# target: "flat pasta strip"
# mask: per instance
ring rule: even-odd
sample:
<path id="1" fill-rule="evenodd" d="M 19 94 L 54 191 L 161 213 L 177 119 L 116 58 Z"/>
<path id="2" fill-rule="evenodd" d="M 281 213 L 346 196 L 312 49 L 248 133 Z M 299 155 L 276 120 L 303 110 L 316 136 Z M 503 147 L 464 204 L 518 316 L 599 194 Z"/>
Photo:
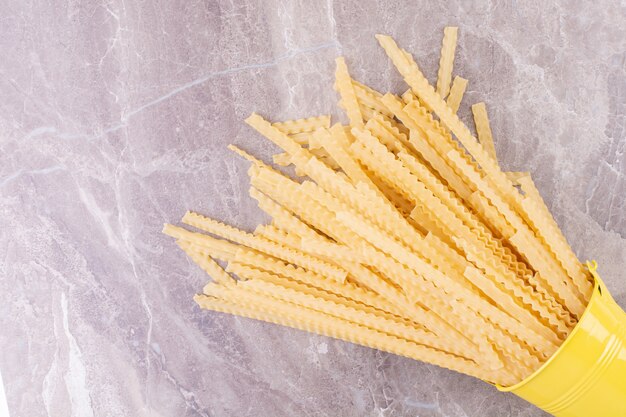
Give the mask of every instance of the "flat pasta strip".
<path id="1" fill-rule="evenodd" d="M 218 239 L 204 234 L 192 232 L 182 228 L 168 224 L 165 224 L 162 232 L 180 241 L 184 241 L 203 248 L 206 248 L 208 256 L 223 260 L 229 260 L 233 258 L 238 248 L 238 246 L 222 239 Z"/>
<path id="2" fill-rule="evenodd" d="M 491 230 L 502 238 L 508 238 L 515 233 L 515 229 L 511 226 L 508 223 L 495 207 L 490 204 L 488 200 L 483 197 L 481 193 L 477 190 L 469 196 L 467 200 L 472 206 L 477 215 L 487 224 L 491 225 Z"/>
<path id="3" fill-rule="evenodd" d="M 406 325 L 358 308 L 346 306 L 341 303 L 319 297 L 313 294 L 305 293 L 266 281 L 252 280 L 239 284 L 248 289 L 308 308 L 382 332 L 386 333 L 423 345 L 429 346 L 464 357 L 465 352 L 438 339 L 433 333 L 411 327 Z"/>
<path id="4" fill-rule="evenodd" d="M 310 145 L 311 132 L 302 132 L 300 133 L 288 134 L 289 137 L 297 143 L 301 145 Z"/>
<path id="5" fill-rule="evenodd" d="M 279 166 L 285 167 L 291 165 L 291 158 L 289 154 L 284 152 L 282 153 L 276 154 L 272 156 L 273 163 Z"/>
<path id="6" fill-rule="evenodd" d="M 379 93 L 375 95 L 369 91 L 372 89 L 367 89 L 361 84 L 357 84 L 353 82 L 353 86 L 356 94 L 357 99 L 361 105 L 369 108 L 379 113 L 389 117 L 393 117 L 392 113 L 385 106 L 380 99 L 383 95 Z"/>
<path id="7" fill-rule="evenodd" d="M 446 27 L 444 30 L 444 34 L 441 51 L 436 87 L 436 91 L 442 99 L 447 97 L 450 90 L 450 83 L 452 79 L 452 74 L 454 58 L 458 33 L 458 27 Z"/>
<path id="8" fill-rule="evenodd" d="M 468 84 L 468 80 L 463 78 L 459 76 L 456 76 L 453 81 L 450 90 L 449 94 L 446 100 L 447 105 L 456 113 L 457 113 L 464 95 L 466 89 Z"/>
<path id="9" fill-rule="evenodd" d="M 529 172 L 519 172 L 511 171 L 505 173 L 508 178 L 516 185 L 520 185 L 519 180 L 527 176 L 531 176 Z"/>
<path id="10" fill-rule="evenodd" d="M 368 296 L 365 303 L 363 298 L 354 299 L 346 295 L 344 291 L 350 293 L 350 287 L 346 286 L 337 291 L 329 291 L 318 286 L 311 285 L 277 274 L 254 267 L 238 263 L 230 263 L 228 267 L 230 272 L 244 277 L 248 280 L 259 280 L 290 289 L 301 293 L 306 294 L 354 309 L 369 313 L 404 326 L 408 325 L 418 329 L 424 332 L 433 333 L 426 330 L 418 323 L 411 320 L 399 313 L 397 309 L 392 308 L 381 299 L 374 296 Z M 396 312 L 391 312 L 387 310 L 393 310 Z"/>
<path id="11" fill-rule="evenodd" d="M 285 306 L 254 303 L 263 307 L 242 306 L 231 302 L 225 302 L 218 299 L 204 296 L 196 296 L 196 301 L 201 307 L 271 322 L 319 334 L 386 351 L 435 364 L 447 368 L 456 370 L 470 375 L 474 375 L 484 380 L 505 384 L 514 384 L 514 379 L 504 374 L 484 370 L 470 361 L 426 347 L 416 344 L 338 319 L 329 319 L 327 315 L 308 310 L 304 312 Z"/>
<path id="12" fill-rule="evenodd" d="M 379 42 L 410 88 L 400 96 L 379 92 L 351 78 L 343 58 L 337 58 L 335 87 L 350 123 L 332 125 L 328 115 L 272 123 L 253 112 L 245 122 L 283 150 L 271 158 L 276 166 L 293 166 L 288 175 L 232 144 L 229 148 L 249 162 L 250 195 L 272 219 L 250 233 L 188 211 L 181 222 L 202 230 L 203 234 L 168 224 L 162 229 L 212 279 L 194 299 L 202 307 L 302 329 L 426 361 L 503 385 L 512 385 L 529 376 L 551 357 L 571 332 L 586 309 L 594 280 L 575 256 L 527 172 L 506 172 L 499 167 L 485 103 L 472 105 L 476 137 L 457 115 L 468 81 L 453 74 L 458 28 L 448 26 L 444 31 L 436 86 L 431 86 L 409 52 L 401 48 L 388 36 L 376 35 Z"/>
<path id="13" fill-rule="evenodd" d="M 370 290 L 365 290 L 357 286 L 350 282 L 338 283 L 332 280 L 327 279 L 315 273 L 287 263 L 275 258 L 244 249 L 238 253 L 235 262 L 229 263 L 228 269 L 235 273 L 240 269 L 236 265 L 249 265 L 254 267 L 263 271 L 267 271 L 275 275 L 319 289 L 329 293 L 340 295 L 356 302 L 371 306 L 379 310 L 388 312 L 393 315 L 402 317 L 406 315 L 404 310 L 398 307 L 398 305 L 383 297 L 379 294 Z M 423 323 L 420 321 L 414 321 L 417 323 Z M 257 274 L 256 278 L 260 278 Z"/>
<path id="14" fill-rule="evenodd" d="M 549 212 L 531 181 L 520 179 L 522 182 L 522 189 L 526 191 L 528 195 L 523 200 L 523 206 L 531 220 L 534 230 L 546 244 L 572 280 L 578 290 L 582 295 L 585 301 L 589 299 L 593 288 L 591 282 L 582 265 L 578 260 L 560 230 L 558 226 Z"/>
<path id="15" fill-rule="evenodd" d="M 268 240 L 242 231 L 214 220 L 192 212 L 187 212 L 182 220 L 185 223 L 205 231 L 211 233 L 221 236 L 227 239 L 288 261 L 312 270 L 316 272 L 334 279 L 340 282 L 344 281 L 346 277 L 346 272 L 337 266 L 314 258 L 306 254 L 296 250 Z"/>
<path id="16" fill-rule="evenodd" d="M 335 86 L 340 95 L 346 110 L 347 115 L 351 125 L 356 126 L 363 126 L 363 118 L 355 90 L 344 59 L 343 57 L 338 57 L 336 60 L 336 73 L 335 71 L 336 81 Z"/>
<path id="17" fill-rule="evenodd" d="M 368 261 L 363 259 L 360 255 L 356 253 L 350 248 L 344 245 L 334 243 L 327 240 L 315 239 L 303 239 L 301 242 L 301 248 L 306 252 L 317 256 L 321 256 L 330 259 L 356 263 L 365 263 Z"/>
<path id="18" fill-rule="evenodd" d="M 407 104 L 417 99 L 410 88 L 409 87 L 401 96 L 402 100 Z"/>
<path id="19" fill-rule="evenodd" d="M 322 115 L 322 116 L 300 119 L 272 123 L 272 125 L 285 134 L 295 134 L 313 132 L 319 128 L 326 128 L 330 127 L 330 115 Z"/>
<path id="20" fill-rule="evenodd" d="M 437 308 L 436 313 L 445 317 L 445 311 L 437 307 L 437 300 L 446 300 L 454 308 L 459 310 L 453 319 L 468 326 L 468 333 L 472 335 L 472 340 L 478 343 L 482 352 L 490 362 L 491 366 L 499 366 L 499 359 L 490 355 L 490 347 L 485 342 L 485 335 L 499 342 L 501 346 L 506 346 L 508 352 L 520 360 L 530 370 L 539 363 L 536 359 L 520 346 L 491 326 L 468 323 L 464 316 L 468 315 L 466 301 L 471 300 L 470 306 L 476 308 L 476 312 L 486 312 L 491 319 L 491 314 L 499 314 L 487 303 L 479 297 L 460 285 L 454 282 L 424 261 L 402 248 L 375 229 L 363 223 L 359 223 L 357 219 L 347 213 L 337 213 L 338 218 L 347 224 L 351 224 L 354 230 L 394 258 L 417 273 L 413 277 L 421 280 L 426 287 L 416 292 L 411 292 L 411 297 L 420 297 L 425 292 L 432 295 L 426 302 L 429 308 Z M 372 253 L 367 255 L 372 258 Z M 457 305 L 456 300 L 461 300 Z M 423 279 L 426 275 L 428 280 Z"/>
<path id="21" fill-rule="evenodd" d="M 201 251 L 194 250 L 194 246 L 186 241 L 178 241 L 177 243 L 182 250 L 216 282 L 222 285 L 235 285 L 236 281 L 216 262 L 212 258 L 201 253 Z"/>
<path id="22" fill-rule="evenodd" d="M 381 140 L 385 140 L 385 144 L 394 152 L 412 150 L 413 148 L 406 133 L 398 129 L 397 126 L 387 119 L 379 116 L 376 116 L 369 120 L 366 126 L 376 136 Z"/>
<path id="23" fill-rule="evenodd" d="M 310 151 L 312 155 L 316 156 L 318 160 L 322 162 L 330 168 L 334 170 L 337 170 L 341 168 L 340 164 L 329 154 L 325 148 L 321 147 L 318 149 L 311 149 Z"/>
<path id="24" fill-rule="evenodd" d="M 514 209 L 518 209 L 521 205 L 521 200 L 512 183 L 499 168 L 496 161 L 490 156 L 472 135 L 468 128 L 462 123 L 458 117 L 447 105 L 439 95 L 435 92 L 414 62 L 408 62 L 406 56 L 389 36 L 377 35 L 378 40 L 412 89 L 414 93 L 428 104 L 442 121 L 455 135 L 493 182 L 498 193 L 508 202 L 512 204 Z"/>
<path id="25" fill-rule="evenodd" d="M 253 113 L 244 121 L 260 133 L 269 139 L 288 153 L 293 156 L 303 149 L 301 146 L 291 138 L 257 114 Z"/>
<path id="26" fill-rule="evenodd" d="M 370 87 L 369 86 L 358 81 L 353 79 L 352 82 L 355 87 L 364 91 L 371 95 L 377 99 L 381 98 L 383 94 Z"/>
<path id="27" fill-rule="evenodd" d="M 497 161 L 496 152 L 493 138 L 485 103 L 481 102 L 471 106 L 478 139 L 485 150 L 489 154 L 493 160 Z"/>
<path id="28" fill-rule="evenodd" d="M 336 124 L 328 132 L 320 131 L 320 134 L 327 134 L 326 140 L 323 141 L 323 145 L 332 158 L 336 161 L 339 166 L 346 174 L 354 184 L 361 182 L 367 184 L 374 186 L 366 173 L 349 153 L 348 150 L 350 143 L 341 125 Z"/>
<path id="29" fill-rule="evenodd" d="M 249 194 L 253 198 L 258 202 L 260 208 L 270 215 L 277 224 L 285 230 L 301 237 L 308 238 L 316 238 L 320 237 L 319 233 L 298 218 L 288 210 L 258 190 L 253 187 L 251 187 Z"/>

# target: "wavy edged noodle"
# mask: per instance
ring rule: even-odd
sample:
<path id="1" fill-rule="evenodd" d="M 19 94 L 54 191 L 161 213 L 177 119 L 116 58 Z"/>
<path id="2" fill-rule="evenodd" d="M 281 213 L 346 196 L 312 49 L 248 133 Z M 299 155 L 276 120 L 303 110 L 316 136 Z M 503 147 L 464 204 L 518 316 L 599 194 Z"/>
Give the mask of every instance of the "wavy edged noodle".
<path id="1" fill-rule="evenodd" d="M 550 357 L 573 329 L 584 310 L 592 288 L 590 277 L 566 241 L 527 172 L 504 172 L 498 164 L 485 104 L 472 105 L 477 139 L 457 115 L 468 81 L 452 74 L 458 29 L 450 26 L 444 30 L 436 88 L 430 85 L 409 53 L 387 36 L 377 34 L 377 39 L 410 88 L 401 97 L 377 91 L 351 77 L 343 57 L 336 60 L 335 85 L 350 125 L 332 124 L 328 115 L 272 123 L 254 112 L 245 122 L 284 151 L 271 156 L 275 166 L 293 166 L 297 180 L 232 144 L 229 148 L 249 162 L 250 195 L 272 219 L 250 233 L 189 211 L 181 221 L 201 232 L 166 224 L 163 230 L 211 279 L 194 299 L 201 307 L 301 329 L 425 361 L 503 385 L 512 385 L 529 375 Z"/>
<path id="2" fill-rule="evenodd" d="M 457 113 L 464 95 L 466 89 L 468 84 L 468 80 L 463 78 L 459 76 L 456 76 L 453 81 L 449 94 L 446 100 L 449 107 L 456 113 Z"/>
<path id="3" fill-rule="evenodd" d="M 458 27 L 446 27 L 444 30 L 444 35 L 442 44 L 436 88 L 437 93 L 443 98 L 447 97 L 450 91 L 450 83 L 452 78 L 452 74 L 454 58 L 458 33 Z"/>

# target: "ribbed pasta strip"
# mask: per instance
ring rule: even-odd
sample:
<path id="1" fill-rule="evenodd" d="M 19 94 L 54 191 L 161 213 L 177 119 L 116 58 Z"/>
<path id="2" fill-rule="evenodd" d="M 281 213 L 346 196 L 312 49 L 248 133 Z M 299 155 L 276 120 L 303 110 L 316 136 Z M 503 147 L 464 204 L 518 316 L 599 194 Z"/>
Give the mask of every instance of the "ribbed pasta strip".
<path id="1" fill-rule="evenodd" d="M 527 226 L 517 219 L 515 211 L 528 221 L 528 215 L 523 208 L 520 194 L 515 190 L 511 181 L 500 169 L 497 163 L 472 135 L 469 130 L 451 110 L 429 84 L 415 63 L 407 61 L 406 56 L 397 46 L 393 40 L 389 37 L 377 35 L 379 41 L 407 82 L 411 87 L 416 95 L 422 99 L 439 116 L 441 120 L 456 136 L 484 171 L 490 182 L 495 186 L 496 194 L 512 206 L 510 210 L 490 199 L 494 204 L 519 232 L 526 232 Z M 570 308 L 574 314 L 579 315 L 581 311 L 581 302 L 577 303 L 563 293 L 560 293 L 571 303 Z M 553 265 L 554 260 L 548 258 L 538 264 L 544 266 L 548 265 L 551 270 L 559 275 L 557 267 Z M 541 244 L 535 235 L 525 237 L 524 241 L 528 241 L 532 245 L 537 242 Z M 562 287 L 557 284 L 552 287 Z"/>
<path id="2" fill-rule="evenodd" d="M 416 272 L 415 278 L 422 278 L 417 281 L 425 285 L 429 285 L 430 291 L 441 290 L 440 298 L 448 300 L 472 301 L 477 308 L 476 312 L 488 312 L 484 314 L 494 314 L 499 315 L 498 310 L 494 310 L 491 305 L 459 284 L 454 282 L 424 260 L 399 245 L 370 226 L 361 222 L 347 213 L 337 213 L 338 218 L 343 222 L 352 226 L 353 230 L 357 231 L 368 241 L 387 253 L 399 262 L 405 265 Z M 508 346 L 511 354 L 524 361 L 527 366 L 535 364 L 533 359 L 520 348 L 503 339 L 502 342 Z M 484 327 L 482 330 L 487 332 L 494 338 L 498 338 L 497 332 L 493 331 L 490 327 Z M 479 335 L 481 330 L 475 329 Z M 458 306 L 465 308 L 462 303 Z M 428 277 L 427 281 L 422 277 Z"/>
<path id="3" fill-rule="evenodd" d="M 482 312 L 486 311 L 490 314 L 499 314 L 489 304 L 484 302 L 472 292 L 456 283 L 432 266 L 426 261 L 420 258 L 389 238 L 384 236 L 380 232 L 346 213 L 338 213 L 337 216 L 343 222 L 352 226 L 353 230 L 359 230 L 363 237 L 383 251 L 387 253 L 399 262 L 414 270 L 417 274 L 416 278 L 419 277 L 428 277 L 429 282 L 435 287 L 443 291 L 448 295 L 447 299 L 455 298 L 458 299 L 471 299 L 478 310 Z M 533 337 L 532 341 L 543 347 L 542 343 L 549 343 L 540 337 L 535 337 L 531 332 L 529 337 Z"/>
<path id="4" fill-rule="evenodd" d="M 458 76 L 456 76 L 453 81 L 450 91 L 449 95 L 446 100 L 447 105 L 456 113 L 457 113 L 464 95 L 466 88 L 467 88 L 468 80 Z"/>
<path id="5" fill-rule="evenodd" d="M 270 322 L 319 334 L 390 352 L 418 360 L 421 360 L 486 380 L 493 381 L 503 384 L 511 384 L 515 382 L 514 378 L 507 374 L 484 369 L 476 365 L 475 362 L 464 359 L 401 339 L 339 319 L 328 319 L 328 315 L 310 310 L 303 310 L 287 305 L 274 305 L 274 303 L 259 303 L 257 298 L 253 299 L 254 307 L 237 304 L 231 300 L 227 301 L 205 296 L 196 296 L 196 302 L 204 308 L 220 311 Z"/>
<path id="6" fill-rule="evenodd" d="M 331 293 L 336 294 L 390 313 L 399 316 L 404 316 L 403 310 L 398 308 L 396 304 L 391 302 L 372 291 L 367 291 L 349 282 L 339 283 L 297 266 L 285 263 L 284 261 L 271 257 L 247 249 L 243 249 L 237 253 L 235 261 L 229 264 L 228 269 L 238 264 L 246 265 L 294 280 L 325 291 Z M 236 273 L 236 269 L 232 270 Z"/>
<path id="7" fill-rule="evenodd" d="M 249 193 L 251 197 L 257 200 L 260 208 L 273 218 L 274 221 L 287 231 L 304 238 L 316 238 L 321 235 L 282 206 L 274 201 L 270 198 L 253 187 L 251 187 Z"/>
<path id="8" fill-rule="evenodd" d="M 393 117 L 392 113 L 385 106 L 380 99 L 383 96 L 380 94 L 373 94 L 370 90 L 365 88 L 362 84 L 358 84 L 353 81 L 353 85 L 356 95 L 357 99 L 362 106 L 365 106 L 379 113 L 389 117 Z"/>
<path id="9" fill-rule="evenodd" d="M 453 64 L 457 38 L 458 28 L 456 27 L 446 27 L 444 30 L 439 66 L 436 90 L 442 99 L 446 98 L 450 90 L 450 84 L 452 77 Z"/>
<path id="10" fill-rule="evenodd" d="M 230 260 L 235 254 L 238 248 L 239 247 L 225 240 L 215 238 L 204 234 L 192 232 L 182 228 L 168 224 L 164 224 L 163 233 L 182 241 L 185 241 L 207 249 L 208 255 L 223 260 Z"/>
<path id="11" fill-rule="evenodd" d="M 182 250 L 199 266 L 210 276 L 212 277 L 214 281 L 226 286 L 231 285 L 235 285 L 235 280 L 216 262 L 209 256 L 207 256 L 200 251 L 196 250 L 192 244 L 186 241 L 177 241 L 177 243 Z"/>
<path id="12" fill-rule="evenodd" d="M 336 317 L 353 322 L 366 327 L 398 337 L 423 345 L 428 346 L 464 357 L 468 352 L 464 349 L 447 342 L 445 338 L 438 338 L 434 333 L 412 327 L 400 322 L 395 321 L 352 306 L 343 304 L 334 300 L 325 299 L 310 293 L 295 290 L 266 281 L 256 280 L 251 280 L 239 284 L 245 288 L 315 310 Z"/>
<path id="13" fill-rule="evenodd" d="M 322 116 L 300 119 L 272 123 L 272 125 L 281 131 L 286 134 L 295 134 L 313 132 L 319 128 L 326 128 L 330 127 L 330 116 L 326 115 L 322 115 Z"/>
<path id="14" fill-rule="evenodd" d="M 342 287 L 339 290 L 331 291 L 321 287 L 325 284 L 320 284 L 318 279 L 317 286 L 301 282 L 279 274 L 261 269 L 255 266 L 251 266 L 236 262 L 230 262 L 228 265 L 228 272 L 233 273 L 248 280 L 261 280 L 285 287 L 305 294 L 309 294 L 344 305 L 373 314 L 377 315 L 389 320 L 423 329 L 421 325 L 406 318 L 400 314 L 387 311 L 391 305 L 385 303 L 385 301 L 374 296 L 366 297 L 366 302 L 358 298 L 348 297 L 345 293 L 352 293 L 349 286 L 345 284 L 336 284 Z M 355 286 L 354 290 L 359 290 Z"/>
<path id="15" fill-rule="evenodd" d="M 463 198 L 465 198 L 471 194 L 472 190 L 470 186 L 449 166 L 445 158 L 437 152 L 437 150 L 430 145 L 427 134 L 420 126 L 405 110 L 408 107 L 404 107 L 401 102 L 386 94 L 383 99 L 388 106 L 401 121 L 411 129 L 410 143 L 412 147 L 424 160 L 430 164 L 433 168 L 448 184 L 453 190 Z"/>
<path id="16" fill-rule="evenodd" d="M 522 205 L 533 226 L 533 230 L 540 236 L 569 275 L 582 295 L 585 301 L 590 298 L 593 287 L 589 278 L 584 269 L 564 237 L 554 219 L 546 207 L 544 202 L 530 177 L 523 177 L 518 180 L 527 196 L 523 200 Z"/>
<path id="17" fill-rule="evenodd" d="M 188 211 L 181 221 L 207 234 L 165 224 L 163 232 L 175 238 L 179 247 L 212 278 L 195 300 L 202 307 L 302 329 L 426 361 L 503 385 L 513 385 L 534 372 L 559 349 L 584 313 L 592 288 L 592 278 L 575 256 L 527 172 L 505 172 L 498 164 L 491 130 L 484 102 L 472 106 L 478 140 L 456 114 L 468 83 L 457 75 L 451 85 L 457 28 L 449 27 L 444 32 L 436 87 L 431 86 L 409 52 L 400 48 L 389 36 L 377 35 L 379 42 L 410 88 L 401 96 L 379 92 L 351 78 L 343 58 L 337 58 L 335 87 L 340 94 L 339 106 L 346 111 L 350 125 L 332 124 L 329 115 L 271 123 L 254 112 L 245 122 L 284 151 L 272 156 L 274 164 L 291 168 L 289 176 L 232 144 L 228 148 L 249 161 L 250 194 L 272 220 L 249 233 Z"/>
<path id="18" fill-rule="evenodd" d="M 363 126 L 363 118 L 355 90 L 344 59 L 340 57 L 336 59 L 336 70 L 335 75 L 336 79 L 335 86 L 341 97 L 341 100 L 346 109 L 348 117 L 352 126 Z"/>
<path id="19" fill-rule="evenodd" d="M 307 254 L 261 237 L 258 237 L 222 223 L 193 212 L 187 212 L 182 220 L 185 223 L 207 232 L 215 234 L 232 241 L 269 254 L 276 257 L 312 270 L 316 272 L 334 279 L 340 282 L 344 281 L 346 277 L 346 271 L 336 266 L 314 258 Z"/>
<path id="20" fill-rule="evenodd" d="M 485 150 L 493 159 L 497 161 L 495 147 L 491 129 L 485 103 L 481 102 L 471 106 L 478 139 Z"/>

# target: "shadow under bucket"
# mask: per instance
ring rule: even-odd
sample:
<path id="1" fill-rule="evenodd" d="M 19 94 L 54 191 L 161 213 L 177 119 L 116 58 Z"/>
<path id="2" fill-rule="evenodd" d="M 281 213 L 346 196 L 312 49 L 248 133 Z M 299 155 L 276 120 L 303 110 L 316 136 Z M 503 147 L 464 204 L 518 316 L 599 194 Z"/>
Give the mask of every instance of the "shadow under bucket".
<path id="1" fill-rule="evenodd" d="M 496 386 L 500 391 L 513 393 L 557 417 L 626 417 L 626 314 L 613 299 L 596 271 L 597 264 L 588 263 L 589 269 L 595 279 L 594 290 L 584 314 L 570 334 L 553 356 L 531 375 L 516 385 L 508 387 Z"/>

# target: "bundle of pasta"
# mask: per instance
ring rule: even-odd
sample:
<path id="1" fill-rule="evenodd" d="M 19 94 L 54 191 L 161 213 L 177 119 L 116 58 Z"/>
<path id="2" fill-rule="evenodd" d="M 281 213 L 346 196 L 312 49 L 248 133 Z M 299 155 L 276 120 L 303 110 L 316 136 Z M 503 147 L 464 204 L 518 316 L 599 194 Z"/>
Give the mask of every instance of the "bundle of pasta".
<path id="1" fill-rule="evenodd" d="M 272 123 L 253 113 L 245 122 L 285 151 L 274 156 L 276 166 L 294 165 L 298 181 L 232 145 L 231 149 L 250 161 L 250 194 L 273 221 L 249 233 L 189 211 L 181 221 L 205 234 L 167 224 L 163 230 L 213 279 L 194 300 L 203 308 L 253 318 L 325 335 L 442 366 L 503 386 L 511 386 L 530 376 L 554 355 L 581 319 L 594 290 L 594 278 L 576 258 L 542 200 L 528 173 L 504 172 L 498 165 L 484 102 L 472 106 L 478 141 L 456 114 L 468 81 L 452 74 L 457 28 L 447 27 L 444 34 L 436 88 L 431 87 L 410 55 L 387 36 L 377 35 L 378 41 L 411 88 L 401 95 L 382 94 L 351 78 L 343 58 L 337 58 L 336 87 L 350 125 L 332 124 L 328 116 Z M 227 262 L 225 270 L 215 260 Z"/>

